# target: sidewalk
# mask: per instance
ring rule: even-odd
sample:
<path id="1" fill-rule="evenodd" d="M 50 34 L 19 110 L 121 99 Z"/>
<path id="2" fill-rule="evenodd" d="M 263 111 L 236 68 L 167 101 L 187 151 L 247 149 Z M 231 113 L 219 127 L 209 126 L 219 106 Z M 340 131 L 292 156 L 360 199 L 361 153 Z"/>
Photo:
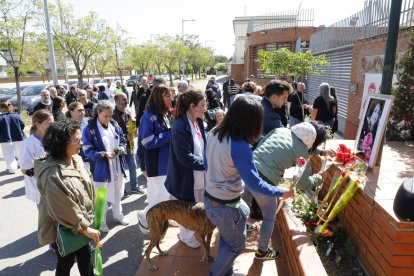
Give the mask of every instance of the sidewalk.
<path id="1" fill-rule="evenodd" d="M 179 228 L 174 227 L 170 227 L 160 245 L 162 250 L 168 250 L 168 256 L 159 256 L 156 248 L 152 249 L 151 257 L 152 263 L 158 266 L 158 270 L 154 272 L 148 270 L 148 263 L 145 256 L 135 276 L 154 276 L 185 275 L 208 275 L 208 270 L 211 264 L 201 264 L 200 259 L 203 254 L 203 249 L 191 249 L 178 240 L 177 235 Z M 248 275 L 252 276 L 265 275 L 288 275 L 288 270 L 286 260 L 287 257 L 283 249 L 282 243 L 279 232 L 276 226 L 271 239 L 272 247 L 281 252 L 281 257 L 273 261 L 263 261 L 254 259 L 254 253 L 257 247 L 257 242 L 259 234 L 259 230 L 247 234 L 247 242 L 245 250 L 242 253 L 234 262 L 234 275 Z M 213 257 L 217 256 L 219 233 L 217 229 L 213 233 L 211 244 L 211 254 Z M 261 223 L 256 222 L 257 226 Z M 144 250 L 146 249 L 147 243 Z"/>

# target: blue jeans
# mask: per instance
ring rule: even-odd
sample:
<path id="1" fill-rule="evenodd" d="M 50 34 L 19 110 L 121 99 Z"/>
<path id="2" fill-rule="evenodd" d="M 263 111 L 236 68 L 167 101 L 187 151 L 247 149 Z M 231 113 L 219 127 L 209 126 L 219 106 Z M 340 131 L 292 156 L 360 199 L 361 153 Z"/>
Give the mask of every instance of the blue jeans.
<path id="1" fill-rule="evenodd" d="M 260 235 L 258 243 L 258 248 L 262 251 L 267 251 L 269 242 L 274 229 L 276 211 L 277 209 L 277 198 L 275 197 L 268 196 L 254 192 L 249 190 L 254 197 L 262 212 L 263 217 L 263 221 L 260 230 Z"/>
<path id="2" fill-rule="evenodd" d="M 212 201 L 205 197 L 205 207 L 207 216 L 214 225 L 216 225 L 219 230 L 220 234 L 218 253 L 213 264 L 210 268 L 209 273 L 210 276 L 231 276 L 233 273 L 233 263 L 236 258 L 244 249 L 246 241 L 246 217 L 239 208 L 228 207 L 224 204 L 220 204 L 216 207 L 212 207 Z"/>
<path id="3" fill-rule="evenodd" d="M 130 180 L 129 181 L 131 190 L 132 189 L 137 189 L 137 166 L 135 154 L 131 153 L 127 153 L 129 154 L 125 154 L 125 158 L 127 163 L 129 172 L 129 176 Z"/>

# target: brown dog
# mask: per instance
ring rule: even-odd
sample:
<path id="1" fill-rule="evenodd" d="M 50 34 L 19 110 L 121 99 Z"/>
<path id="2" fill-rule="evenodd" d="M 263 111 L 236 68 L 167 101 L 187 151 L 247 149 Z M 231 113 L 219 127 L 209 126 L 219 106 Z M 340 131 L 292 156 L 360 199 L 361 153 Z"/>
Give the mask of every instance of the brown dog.
<path id="1" fill-rule="evenodd" d="M 215 227 L 207 217 L 203 203 L 197 203 L 178 200 L 169 200 L 157 204 L 150 209 L 147 214 L 147 220 L 151 238 L 150 243 L 145 252 L 146 257 L 149 263 L 148 267 L 150 271 L 156 271 L 158 267 L 151 263 L 150 256 L 151 250 L 156 246 L 161 256 L 168 255 L 167 251 L 162 251 L 160 248 L 159 243 L 162 237 L 165 233 L 169 225 L 168 220 L 174 220 L 182 226 L 195 232 L 195 237 L 204 246 L 204 255 L 201 259 L 202 263 L 208 262 L 213 262 L 214 258 L 210 254 L 210 243 L 212 234 Z"/>

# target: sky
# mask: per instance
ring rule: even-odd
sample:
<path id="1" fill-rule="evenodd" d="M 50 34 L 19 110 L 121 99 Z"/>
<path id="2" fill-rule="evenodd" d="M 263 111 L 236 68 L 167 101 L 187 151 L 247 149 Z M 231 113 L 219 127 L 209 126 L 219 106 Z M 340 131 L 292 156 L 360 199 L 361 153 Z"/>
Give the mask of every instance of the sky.
<path id="1" fill-rule="evenodd" d="M 158 0 L 154 1 L 132 0 L 67 0 L 63 2 L 73 4 L 76 16 L 83 16 L 92 10 L 98 13 L 99 17 L 106 20 L 114 29 L 118 23 L 127 33 L 133 43 L 142 43 L 150 40 L 156 34 L 182 35 L 182 20 L 196 20 L 194 21 L 184 22 L 184 34 L 189 35 L 198 35 L 201 43 L 213 49 L 215 54 L 231 57 L 234 51 L 234 41 L 233 20 L 239 16 L 255 16 L 268 14 L 274 12 L 303 9 L 314 9 L 314 26 L 324 25 L 328 26 L 340 20 L 350 16 L 363 9 L 365 0 L 242 0 L 210 0 L 204 1 L 172 0 Z M 57 0 L 48 0 L 52 3 Z"/>

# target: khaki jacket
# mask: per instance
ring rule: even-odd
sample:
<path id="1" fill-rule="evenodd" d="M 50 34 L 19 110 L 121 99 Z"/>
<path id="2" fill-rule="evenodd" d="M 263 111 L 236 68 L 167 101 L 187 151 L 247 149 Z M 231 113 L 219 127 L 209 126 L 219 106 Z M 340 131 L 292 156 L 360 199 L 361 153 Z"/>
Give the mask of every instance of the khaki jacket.
<path id="1" fill-rule="evenodd" d="M 76 169 L 65 161 L 55 159 L 50 156 L 42 159 L 35 160 L 34 167 L 35 174 L 38 180 L 38 186 L 41 197 L 39 206 L 38 235 L 39 243 L 43 245 L 52 243 L 56 241 L 56 225 L 59 224 L 71 229 L 74 234 L 79 234 L 79 231 L 86 228 L 93 223 L 95 192 L 92 179 L 90 172 L 86 169 L 80 156 L 74 154 L 73 159 Z"/>

